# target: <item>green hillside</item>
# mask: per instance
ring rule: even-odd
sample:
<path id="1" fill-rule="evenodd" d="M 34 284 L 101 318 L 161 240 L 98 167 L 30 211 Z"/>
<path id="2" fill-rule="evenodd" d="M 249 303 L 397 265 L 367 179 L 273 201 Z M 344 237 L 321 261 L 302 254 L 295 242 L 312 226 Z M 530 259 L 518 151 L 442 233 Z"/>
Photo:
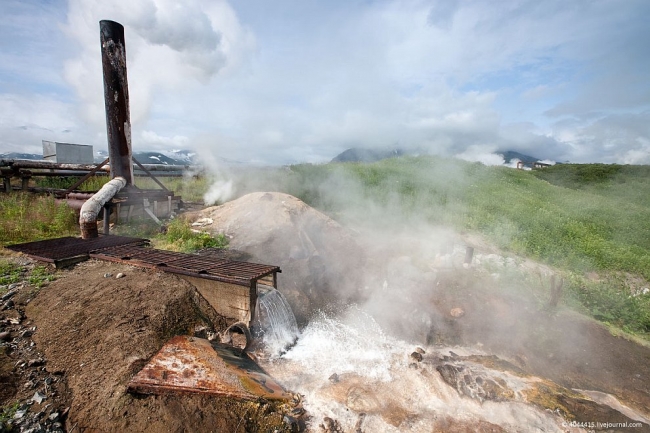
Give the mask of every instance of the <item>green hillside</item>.
<path id="1" fill-rule="evenodd" d="M 503 250 L 532 258 L 556 267 L 565 273 L 571 296 L 596 318 L 640 334 L 650 333 L 650 295 L 633 296 L 637 290 L 647 286 L 650 279 L 650 166 L 590 165 L 560 165 L 536 171 L 523 171 L 435 157 L 414 157 L 385 160 L 371 164 L 352 163 L 292 166 L 279 188 L 344 221 L 390 225 L 423 222 L 448 225 L 460 231 L 467 230 L 480 232 Z M 587 273 L 598 272 L 598 278 L 586 278 Z"/>

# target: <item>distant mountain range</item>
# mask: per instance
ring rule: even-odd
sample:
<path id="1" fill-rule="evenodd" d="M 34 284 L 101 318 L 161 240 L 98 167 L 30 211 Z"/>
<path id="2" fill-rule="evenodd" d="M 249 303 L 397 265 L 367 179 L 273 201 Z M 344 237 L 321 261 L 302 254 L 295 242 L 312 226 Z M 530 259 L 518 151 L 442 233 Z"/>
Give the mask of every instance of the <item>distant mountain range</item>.
<path id="1" fill-rule="evenodd" d="M 183 165 L 192 165 L 196 164 L 196 153 L 189 150 L 175 150 L 159 152 L 143 151 L 133 153 L 134 157 L 142 164 Z M 385 149 L 381 150 L 373 149 L 351 148 L 344 151 L 332 159 L 331 162 L 361 162 L 370 163 L 389 158 L 420 153 L 406 151 L 402 149 Z M 523 154 L 515 151 L 496 152 L 504 157 L 505 163 L 509 164 L 514 159 L 519 160 L 530 166 L 531 164 L 540 160 L 532 156 Z M 12 152 L 0 154 L 0 158 L 5 159 L 18 159 L 43 160 L 42 154 L 33 154 Z M 101 150 L 96 152 L 94 159 L 97 164 L 108 157 L 108 151 Z M 240 165 L 240 162 L 217 158 L 225 165 Z"/>
<path id="2" fill-rule="evenodd" d="M 402 156 L 406 153 L 401 149 L 383 150 L 356 148 L 349 148 L 332 159 L 331 162 L 374 162 L 389 158 Z"/>
<path id="3" fill-rule="evenodd" d="M 496 152 L 504 158 L 506 164 L 510 164 L 513 159 L 516 159 L 528 165 L 536 162 L 540 160 L 540 159 L 532 156 L 523 154 L 515 151 L 506 151 L 502 152 Z"/>
<path id="4" fill-rule="evenodd" d="M 194 157 L 196 153 L 186 150 L 172 150 L 174 151 L 156 152 L 151 152 L 145 151 L 133 153 L 133 157 L 142 164 L 182 165 L 193 165 L 195 162 Z M 104 150 L 96 152 L 95 161 L 100 162 L 107 158 L 108 158 L 108 151 L 102 151 Z"/>
<path id="5" fill-rule="evenodd" d="M 191 165 L 195 164 L 194 158 L 196 154 L 188 150 L 174 150 L 166 152 L 135 152 L 133 155 L 137 161 L 143 164 L 181 165 Z M 0 154 L 0 158 L 5 159 L 18 159 L 43 160 L 43 154 L 32 154 L 11 152 Z M 103 150 L 95 152 L 94 161 L 99 163 L 108 157 L 108 152 Z"/>
<path id="6" fill-rule="evenodd" d="M 381 150 L 358 148 L 349 148 L 332 159 L 331 162 L 363 162 L 370 163 L 389 158 L 413 154 L 413 152 L 405 151 L 401 149 Z M 495 152 L 504 158 L 506 164 L 510 164 L 512 160 L 517 159 L 527 165 L 531 165 L 535 162 L 539 161 L 539 158 L 513 151 L 507 150 L 509 151 Z"/>
<path id="7" fill-rule="evenodd" d="M 9 153 L 4 153 L 0 154 L 0 159 L 17 159 L 38 160 L 43 159 L 43 156 L 38 154 L 33 154 L 21 153 L 11 152 Z"/>

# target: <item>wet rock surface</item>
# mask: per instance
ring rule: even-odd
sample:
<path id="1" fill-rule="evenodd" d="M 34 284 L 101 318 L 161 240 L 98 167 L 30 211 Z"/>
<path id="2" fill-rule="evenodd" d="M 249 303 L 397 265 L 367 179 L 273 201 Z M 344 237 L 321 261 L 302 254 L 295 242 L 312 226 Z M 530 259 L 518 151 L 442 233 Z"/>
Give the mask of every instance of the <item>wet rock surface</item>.
<path id="1" fill-rule="evenodd" d="M 463 365 L 445 363 L 436 367 L 436 368 L 445 382 L 457 390 L 460 394 L 480 402 L 481 403 L 487 400 L 496 401 L 502 401 L 514 399 L 514 393 L 502 379 L 496 378 L 484 378 L 468 367 Z"/>
<path id="2" fill-rule="evenodd" d="M 587 395 L 561 386 L 549 380 L 530 377 L 524 371 L 512 364 L 493 355 L 489 356 L 472 355 L 468 356 L 457 356 L 452 357 L 445 356 L 434 362 L 436 370 L 444 381 L 461 395 L 482 403 L 488 400 L 497 402 L 510 400 L 530 403 L 540 408 L 561 415 L 567 422 L 588 423 L 597 420 L 606 420 L 610 423 L 625 423 L 629 425 L 638 425 L 642 429 L 650 429 L 650 425 L 642 415 L 631 410 L 632 418 L 610 406 L 595 401 Z M 503 378 L 498 376 L 503 373 L 510 375 L 518 384 L 517 389 L 513 389 Z"/>

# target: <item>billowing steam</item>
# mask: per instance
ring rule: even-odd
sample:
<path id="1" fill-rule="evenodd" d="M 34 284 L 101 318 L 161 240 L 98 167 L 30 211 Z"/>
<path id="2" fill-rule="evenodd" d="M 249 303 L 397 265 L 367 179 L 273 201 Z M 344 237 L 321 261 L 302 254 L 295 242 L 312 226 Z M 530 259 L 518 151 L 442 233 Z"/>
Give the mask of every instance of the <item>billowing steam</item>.
<path id="1" fill-rule="evenodd" d="M 305 177 L 290 169 L 275 177 L 263 169 L 238 172 L 215 184 L 215 191 L 221 191 L 229 179 L 235 195 L 244 196 L 222 208 L 206 210 L 215 221 L 215 230 L 232 234 L 231 247 L 250 253 L 255 259 L 280 266 L 279 287 L 296 313 L 301 313 L 301 334 L 295 346 L 279 357 L 263 360 L 265 369 L 291 389 L 306 396 L 305 408 L 314 417 L 310 428 L 318 432 L 318 423 L 335 418 L 343 431 L 430 432 L 483 423 L 499 425 L 506 431 L 562 431 L 563 417 L 530 404 L 524 395 L 540 378 L 507 373 L 519 369 L 558 381 L 558 359 L 562 357 L 561 371 L 570 373 L 567 364 L 583 368 L 585 356 L 589 356 L 589 368 L 614 367 L 607 353 L 598 353 L 595 341 L 587 341 L 584 328 L 568 316 L 548 314 L 551 268 L 507 255 L 476 234 L 455 232 L 446 218 L 471 218 L 471 211 L 458 196 L 470 192 L 478 178 L 465 175 L 468 165 L 455 159 L 422 159 L 386 164 L 390 169 L 373 178 L 373 167 L 333 165 Z M 460 359 L 467 356 L 497 359 L 494 354 L 511 366 L 501 370 Z M 342 226 L 287 194 L 251 191 L 284 191 L 311 199 L 310 203 L 336 219 Z M 481 383 L 497 384 L 502 396 L 483 398 Z M 514 228 L 505 224 L 500 235 L 506 244 Z M 457 372 L 460 376 L 445 378 L 437 367 L 446 368 L 446 374 Z M 369 180 L 379 184 L 371 195 L 367 191 Z M 409 176 L 402 176 L 400 170 L 408 170 Z"/>
<path id="2" fill-rule="evenodd" d="M 139 136 L 141 125 L 148 119 L 154 98 L 163 103 L 173 113 L 173 100 L 167 101 L 168 93 L 192 89 L 198 83 L 205 84 L 218 74 L 224 73 L 238 65 L 255 44 L 252 34 L 242 27 L 234 11 L 226 1 L 189 0 L 181 3 L 171 0 L 146 0 L 134 1 L 120 0 L 108 2 L 96 0 L 69 0 L 67 22 L 63 30 L 71 39 L 82 46 L 78 55 L 65 63 L 64 78 L 75 90 L 83 105 L 81 111 L 86 121 L 91 122 L 99 132 L 103 130 L 105 118 L 99 49 L 99 20 L 108 19 L 124 24 L 127 49 L 128 77 L 130 83 L 138 83 L 129 87 L 132 122 L 135 130 L 134 139 Z M 163 145 L 166 143 L 150 143 L 150 145 Z"/>
<path id="3" fill-rule="evenodd" d="M 222 203 L 232 198 L 233 192 L 233 184 L 232 180 L 215 180 L 210 186 L 207 192 L 203 195 L 204 204 L 208 206 L 213 205 L 217 203 Z"/>

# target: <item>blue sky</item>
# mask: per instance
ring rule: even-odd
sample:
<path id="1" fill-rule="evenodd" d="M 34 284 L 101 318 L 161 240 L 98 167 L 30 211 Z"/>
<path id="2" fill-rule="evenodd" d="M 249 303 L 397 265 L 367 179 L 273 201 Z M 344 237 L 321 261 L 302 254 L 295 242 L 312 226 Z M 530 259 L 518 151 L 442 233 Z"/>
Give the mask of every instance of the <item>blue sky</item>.
<path id="1" fill-rule="evenodd" d="M 348 147 L 403 148 L 495 163 L 494 151 L 513 150 L 556 161 L 650 164 L 650 9 L 647 0 L 500 1 L 458 0 L 432 1 L 199 0 L 43 0 L 1 0 L 0 5 L 2 39 L 0 43 L 0 152 L 41 152 L 42 139 L 95 145 L 96 151 L 106 147 L 98 20 L 112 19 L 125 25 L 134 150 L 193 149 L 203 154 L 254 163 L 325 162 Z"/>

